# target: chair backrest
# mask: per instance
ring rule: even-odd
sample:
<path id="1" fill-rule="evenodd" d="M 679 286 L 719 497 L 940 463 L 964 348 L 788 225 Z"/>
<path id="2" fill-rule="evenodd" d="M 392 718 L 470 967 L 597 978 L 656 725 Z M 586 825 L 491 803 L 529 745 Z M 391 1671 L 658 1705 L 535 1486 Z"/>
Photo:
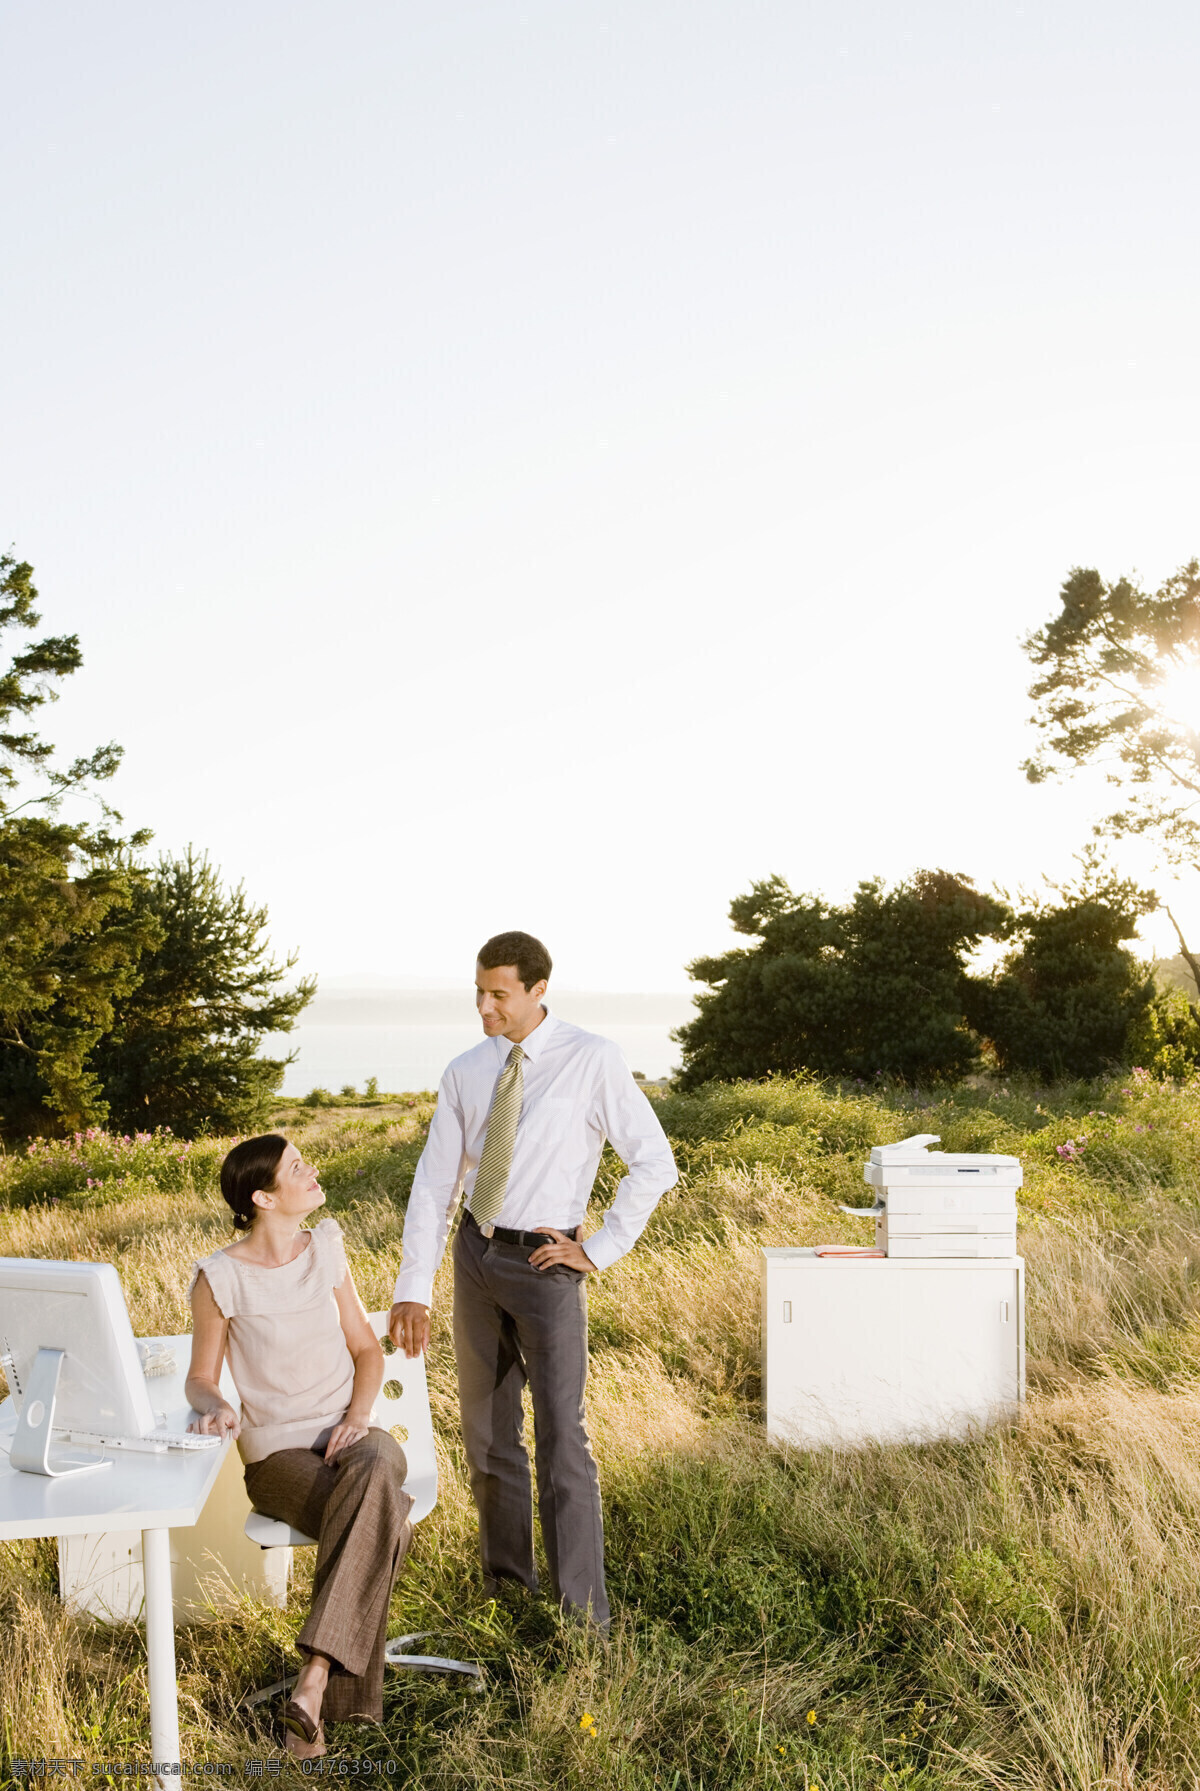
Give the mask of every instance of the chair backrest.
<path id="1" fill-rule="evenodd" d="M 372 1328 L 383 1344 L 385 1355 L 384 1381 L 376 1403 L 376 1422 L 380 1428 L 402 1427 L 401 1439 L 407 1459 L 406 1487 L 415 1499 L 410 1521 L 419 1522 L 432 1510 L 437 1500 L 438 1474 L 424 1354 L 411 1360 L 388 1341 L 388 1312 L 368 1314 Z"/>

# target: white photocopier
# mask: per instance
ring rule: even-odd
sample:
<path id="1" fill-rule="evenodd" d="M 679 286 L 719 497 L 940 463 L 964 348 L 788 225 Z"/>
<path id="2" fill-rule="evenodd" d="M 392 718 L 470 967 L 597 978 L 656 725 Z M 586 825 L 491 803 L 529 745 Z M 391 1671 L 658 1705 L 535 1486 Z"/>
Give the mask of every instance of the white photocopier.
<path id="1" fill-rule="evenodd" d="M 896 1143 L 872 1148 L 863 1178 L 877 1193 L 874 1207 L 841 1209 L 850 1215 L 875 1218 L 875 1244 L 890 1258 L 1010 1258 L 1016 1255 L 1017 1190 L 1023 1181 L 1020 1161 L 1014 1156 L 929 1151 L 928 1146 L 940 1142 L 939 1135 L 920 1134 Z"/>

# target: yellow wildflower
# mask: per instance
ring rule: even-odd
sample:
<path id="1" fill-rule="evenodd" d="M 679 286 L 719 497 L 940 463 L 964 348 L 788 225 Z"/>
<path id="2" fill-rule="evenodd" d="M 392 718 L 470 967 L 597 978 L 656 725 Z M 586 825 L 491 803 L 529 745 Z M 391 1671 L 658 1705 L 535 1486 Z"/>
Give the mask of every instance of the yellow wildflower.
<path id="1" fill-rule="evenodd" d="M 817 1719 L 817 1717 L 815 1709 L 810 1709 L 807 1714 L 807 1722 L 809 1726 L 815 1726 Z"/>

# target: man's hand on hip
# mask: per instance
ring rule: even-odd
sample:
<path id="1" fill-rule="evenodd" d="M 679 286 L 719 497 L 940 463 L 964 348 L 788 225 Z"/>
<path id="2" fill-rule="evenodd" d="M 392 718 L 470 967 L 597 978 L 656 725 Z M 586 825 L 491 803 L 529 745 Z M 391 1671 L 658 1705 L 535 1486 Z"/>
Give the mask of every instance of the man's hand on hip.
<path id="1" fill-rule="evenodd" d="M 539 1225 L 529 1229 L 547 1233 L 552 1241 L 534 1251 L 528 1260 L 536 1269 L 543 1270 L 557 1263 L 563 1263 L 572 1268 L 586 1273 L 598 1272 L 596 1266 L 585 1253 L 582 1245 L 569 1235 L 548 1225 Z"/>
<path id="2" fill-rule="evenodd" d="M 430 1308 L 418 1302 L 404 1301 L 393 1304 L 389 1316 L 389 1335 L 396 1346 L 409 1358 L 419 1356 L 428 1348 L 431 1333 Z"/>

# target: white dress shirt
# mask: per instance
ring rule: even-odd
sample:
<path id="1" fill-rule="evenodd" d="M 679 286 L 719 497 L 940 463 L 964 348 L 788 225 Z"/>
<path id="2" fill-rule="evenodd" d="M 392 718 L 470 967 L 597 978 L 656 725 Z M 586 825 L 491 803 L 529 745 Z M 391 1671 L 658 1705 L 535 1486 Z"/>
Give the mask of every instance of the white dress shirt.
<path id="1" fill-rule="evenodd" d="M 522 1105 L 504 1201 L 494 1223 L 504 1228 L 527 1231 L 546 1224 L 568 1233 L 583 1222 L 606 1137 L 628 1167 L 600 1229 L 584 1241 L 585 1252 L 598 1269 L 607 1268 L 635 1244 L 661 1195 L 679 1179 L 672 1152 L 652 1106 L 631 1075 L 616 1044 L 555 1017 L 547 1009 L 544 1020 L 520 1043 L 524 1053 Z M 430 1304 L 434 1277 L 443 1255 L 456 1202 L 461 1194 L 470 1199 L 497 1081 L 513 1047 L 509 1038 L 490 1037 L 452 1061 L 440 1082 L 437 1106 L 412 1186 L 403 1235 L 403 1262 L 393 1300 Z"/>

